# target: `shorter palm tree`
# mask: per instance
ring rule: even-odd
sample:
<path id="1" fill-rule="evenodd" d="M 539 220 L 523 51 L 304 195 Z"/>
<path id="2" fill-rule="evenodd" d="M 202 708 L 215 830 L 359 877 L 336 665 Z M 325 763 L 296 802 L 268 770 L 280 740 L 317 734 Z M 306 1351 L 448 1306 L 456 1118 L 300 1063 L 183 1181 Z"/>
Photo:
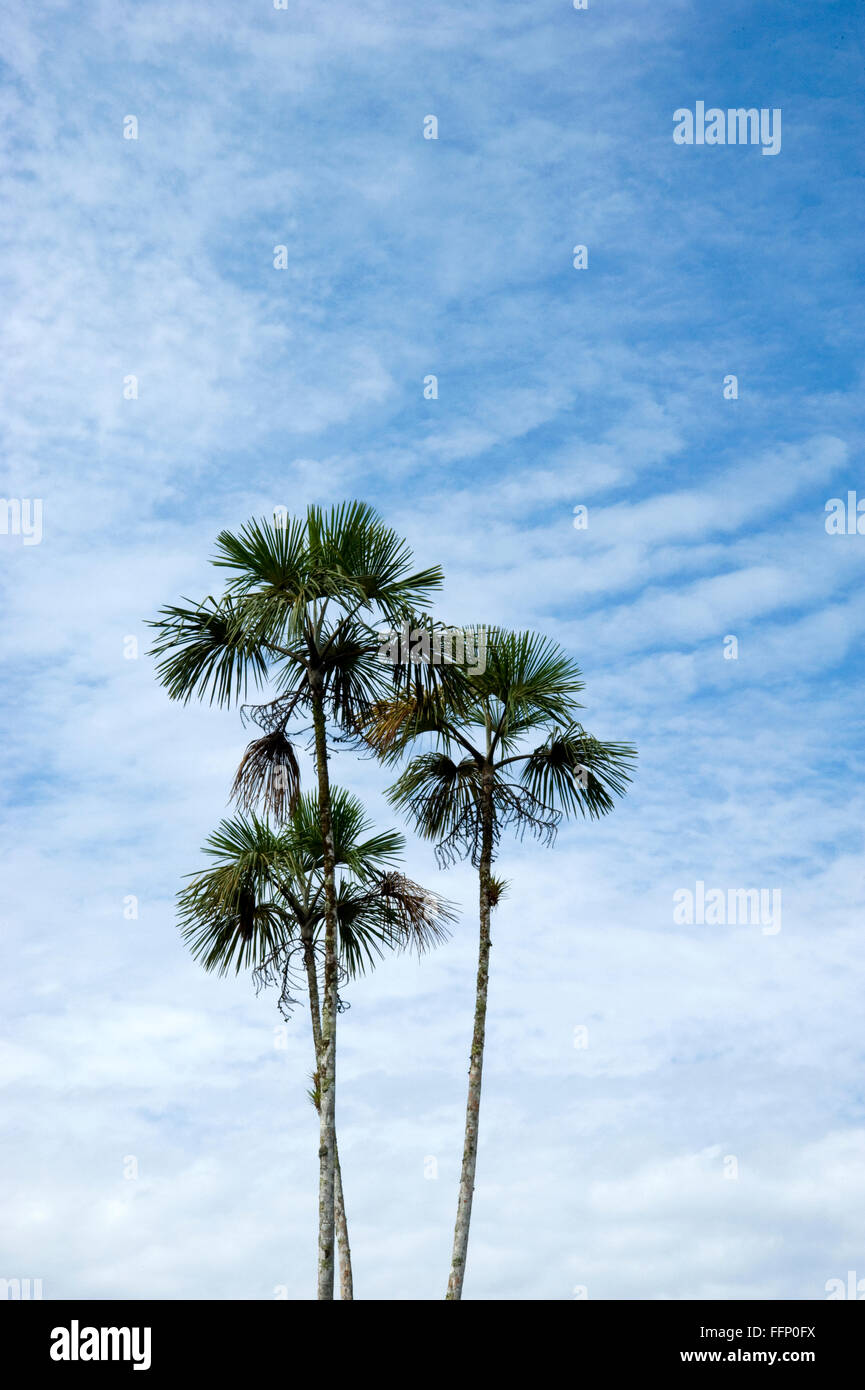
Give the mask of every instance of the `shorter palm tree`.
<path id="1" fill-rule="evenodd" d="M 582 677 L 577 664 L 551 640 L 530 632 L 517 633 L 494 627 L 475 629 L 474 648 L 485 652 L 485 666 L 472 669 L 453 664 L 437 668 L 420 664 L 395 675 L 393 696 L 372 710 L 362 733 L 384 762 L 399 763 L 408 752 L 414 753 L 389 791 L 391 802 L 410 817 L 421 836 L 436 841 L 440 863 L 468 856 L 479 874 L 479 950 L 463 1154 L 451 1269 L 446 1297 L 452 1301 L 462 1298 L 475 1179 L 491 943 L 490 916 L 502 893 L 492 869 L 503 830 L 510 827 L 520 836 L 528 832 L 551 844 L 563 817 L 576 814 L 593 820 L 609 813 L 630 782 L 635 749 L 625 742 L 603 742 L 586 731 L 579 720 Z"/>
<path id="2" fill-rule="evenodd" d="M 279 984 L 282 1015 L 287 1018 L 295 1001 L 291 993 L 299 970 L 305 975 L 316 1063 L 310 1097 L 318 1112 L 321 1106 L 322 1028 L 322 996 L 319 980 L 327 913 L 324 846 L 317 797 L 296 796 L 292 815 L 277 829 L 253 812 L 224 820 L 203 846 L 213 865 L 194 875 L 178 897 L 181 932 L 196 959 L 219 974 L 251 967 L 257 986 Z M 336 903 L 340 971 L 343 981 L 359 977 L 388 949 L 415 949 L 419 954 L 445 938 L 454 915 L 448 903 L 404 876 L 398 867 L 405 839 L 396 830 L 374 834 L 359 800 L 342 789 L 331 788 L 331 831 L 337 876 Z M 342 1299 L 353 1299 L 353 1277 L 338 1146 L 335 1141 L 334 1208 Z"/>

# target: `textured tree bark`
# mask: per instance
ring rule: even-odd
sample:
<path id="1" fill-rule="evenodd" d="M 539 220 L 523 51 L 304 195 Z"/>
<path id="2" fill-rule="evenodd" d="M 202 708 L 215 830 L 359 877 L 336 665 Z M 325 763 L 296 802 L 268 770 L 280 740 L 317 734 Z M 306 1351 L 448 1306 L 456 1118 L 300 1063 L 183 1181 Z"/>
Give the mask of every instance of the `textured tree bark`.
<path id="1" fill-rule="evenodd" d="M 332 1300 L 334 1296 L 335 1142 L 335 1057 L 337 1002 L 337 958 L 335 873 L 329 786 L 325 717 L 321 690 L 312 681 L 312 705 L 316 768 L 318 781 L 320 820 L 323 843 L 323 859 L 326 915 L 324 977 L 319 1075 L 320 1112 L 320 1146 L 318 1281 L 318 1300 Z"/>
<path id="2" fill-rule="evenodd" d="M 475 1016 L 470 1059 L 465 1134 L 451 1268 L 446 1295 L 446 1300 L 461 1300 L 465 1270 L 475 1178 L 489 971 L 490 935 L 490 884 L 493 843 L 492 771 L 485 770 L 482 779 L 482 829 L 479 874 L 480 924 Z"/>
<path id="3" fill-rule="evenodd" d="M 342 1301 L 353 1301 L 353 1276 L 341 1174 L 338 1147 L 335 1139 L 334 1153 L 335 1157 L 334 1194 L 335 1222 L 339 1261 L 340 1285 L 340 1296 Z"/>
<path id="4" fill-rule="evenodd" d="M 337 1247 L 339 1256 L 340 1296 L 343 1301 L 353 1301 L 353 1275 L 337 1139 L 334 1134 L 334 1211 Z M 316 1061 L 316 1087 L 319 1082 L 321 1043 L 321 1019 L 318 981 L 314 950 L 311 935 L 304 932 L 302 936 L 310 1004 L 310 1011 Z M 316 1109 L 320 1116 L 320 1099 L 316 1098 Z"/>

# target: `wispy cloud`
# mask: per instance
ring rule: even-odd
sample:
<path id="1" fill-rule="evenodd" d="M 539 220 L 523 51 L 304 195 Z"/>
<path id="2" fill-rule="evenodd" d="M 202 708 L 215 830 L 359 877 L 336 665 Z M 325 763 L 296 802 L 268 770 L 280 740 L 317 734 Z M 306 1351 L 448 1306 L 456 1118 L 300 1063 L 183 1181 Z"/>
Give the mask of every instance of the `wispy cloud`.
<path id="1" fill-rule="evenodd" d="M 628 0 L 614 7 L 365 3 L 92 5 L 5 14 L 0 223 L 4 320 L 0 342 L 4 496 L 44 500 L 42 543 L 2 534 L 6 836 L 2 1076 L 6 1089 L 0 1275 L 42 1277 L 47 1297 L 308 1297 L 314 1264 L 315 1124 L 305 1093 L 312 1049 L 300 1014 L 277 1049 L 274 998 L 202 974 L 186 956 L 173 923 L 173 894 L 224 807 L 244 734 L 234 713 L 171 706 L 154 681 L 145 622 L 163 603 L 212 592 L 215 533 L 277 506 L 364 496 L 445 572 L 444 617 L 538 626 L 575 652 L 587 675 L 587 727 L 640 746 L 639 780 L 610 821 L 565 830 L 555 851 L 506 844 L 500 870 L 514 885 L 496 920 L 486 1090 L 468 1296 L 569 1298 L 580 1284 L 594 1297 L 813 1297 L 862 1259 L 861 918 L 863 883 L 860 655 L 865 537 L 826 535 L 825 500 L 865 486 L 862 470 L 862 328 L 854 253 L 861 217 L 851 5 L 725 8 Z M 474 889 L 470 871 L 438 872 L 428 846 L 410 843 L 409 871 L 465 904 L 455 940 L 426 961 L 391 960 L 353 990 L 341 1026 L 341 1142 L 360 1296 L 440 1297 L 455 1198 L 472 984 Z M 784 109 L 783 152 L 675 147 L 672 111 L 700 99 Z M 783 888 L 784 929 L 676 925 L 671 895 L 696 883 Z M 339 752 L 336 771 L 390 825 L 382 772 Z M 439 140 L 423 140 L 425 115 L 438 116 Z M 589 247 L 588 270 L 572 267 L 574 245 Z"/>

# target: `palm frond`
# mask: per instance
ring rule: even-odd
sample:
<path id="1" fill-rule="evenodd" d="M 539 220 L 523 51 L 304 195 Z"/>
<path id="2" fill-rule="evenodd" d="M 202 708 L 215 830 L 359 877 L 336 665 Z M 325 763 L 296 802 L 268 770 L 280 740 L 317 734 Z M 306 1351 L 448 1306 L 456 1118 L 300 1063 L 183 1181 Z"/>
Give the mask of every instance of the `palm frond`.
<path id="1" fill-rule="evenodd" d="M 235 971 L 254 968 L 262 963 L 267 956 L 284 945 L 291 932 L 291 916 L 278 904 L 271 902 L 256 903 L 252 889 L 242 890 L 234 906 L 223 902 L 213 903 L 207 895 L 198 895 L 191 887 L 178 894 L 178 912 L 182 938 L 188 945 L 194 958 L 207 970 L 224 976 L 234 964 Z"/>
<path id="2" fill-rule="evenodd" d="M 311 606 L 324 598 L 324 591 L 311 571 L 304 520 L 286 518 L 284 525 L 268 518 L 260 518 L 244 523 L 237 534 L 223 530 L 217 539 L 214 566 L 229 570 L 227 589 L 241 615 L 245 631 L 260 645 L 271 650 L 302 637 Z"/>
<path id="3" fill-rule="evenodd" d="M 295 518 L 286 518 L 285 525 L 265 517 L 244 523 L 237 534 L 224 529 L 217 538 L 214 566 L 231 571 L 228 583 L 231 591 L 245 593 L 255 589 L 275 593 L 280 593 L 294 601 L 299 594 L 311 591 L 305 522 Z"/>
<path id="4" fill-rule="evenodd" d="M 189 876 L 191 881 L 178 893 L 178 916 L 182 937 L 205 968 L 223 974 L 234 964 L 236 970 L 256 967 L 283 945 L 295 929 L 292 915 L 286 903 L 280 899 L 278 885 L 290 871 L 285 842 L 266 822 L 254 815 L 224 819 L 205 843 L 204 851 L 214 862 L 209 868 Z"/>
<path id="5" fill-rule="evenodd" d="M 523 786 L 546 805 L 591 818 L 598 818 L 614 809 L 614 796 L 623 796 L 632 778 L 632 764 L 638 754 L 631 744 L 603 742 L 588 733 L 577 723 L 562 731 L 552 731 L 547 741 L 534 750 L 523 762 L 520 777 Z"/>
<path id="6" fill-rule="evenodd" d="M 342 883 L 338 899 L 337 912 L 340 940 L 340 957 L 351 978 L 360 975 L 382 955 L 385 949 L 412 950 L 422 954 L 447 939 L 450 925 L 456 918 L 453 906 L 437 894 L 425 889 L 396 870 L 390 870 L 364 885 Z"/>
<path id="7" fill-rule="evenodd" d="M 337 786 L 330 788 L 331 830 L 336 865 L 362 880 L 397 862 L 405 849 L 404 836 L 393 830 L 369 834 L 373 827 L 359 798 Z M 315 793 L 300 796 L 286 830 L 287 842 L 312 865 L 321 868 L 324 856 L 318 798 Z"/>
<path id="8" fill-rule="evenodd" d="M 377 659 L 378 637 L 371 629 L 356 621 L 341 620 L 329 631 L 322 631 L 319 636 L 319 654 L 316 666 L 330 718 L 344 730 L 355 733 L 363 721 L 370 707 L 387 694 L 387 674 Z"/>
<path id="9" fill-rule="evenodd" d="M 359 741 L 374 752 L 383 764 L 397 764 L 414 742 L 428 737 L 440 751 L 448 753 L 472 750 L 473 729 L 479 729 L 484 725 L 483 708 L 474 698 L 464 677 L 449 669 L 417 667 L 411 670 L 402 688 L 387 698 L 375 701 L 366 710 L 357 725 Z M 464 735 L 464 742 L 460 742 L 459 733 Z M 435 673 L 426 680 L 428 671 Z"/>
<path id="10" fill-rule="evenodd" d="M 527 731 L 547 723 L 572 723 L 575 710 L 581 707 L 576 698 L 585 688 L 579 666 L 552 640 L 531 631 L 513 632 L 496 627 L 484 628 L 486 636 L 486 669 L 471 679 L 474 688 L 495 710 L 496 722 L 504 734 Z"/>
<path id="11" fill-rule="evenodd" d="M 310 507 L 307 514 L 307 530 L 312 568 L 321 584 L 335 597 L 352 595 L 353 604 L 361 608 L 376 607 L 390 619 L 397 620 L 415 608 L 444 583 L 439 566 L 411 573 L 412 555 L 409 546 L 390 528 L 386 526 L 376 511 L 367 504 L 356 501 L 342 504 L 325 511 L 317 507 Z"/>
<path id="12" fill-rule="evenodd" d="M 184 605 L 163 607 L 157 619 L 148 624 L 161 634 L 149 653 L 160 659 L 156 667 L 158 679 L 166 687 L 170 698 L 188 702 L 194 695 L 203 698 L 210 692 L 210 703 L 228 704 L 246 694 L 249 678 L 259 685 L 267 676 L 267 663 L 259 646 L 244 626 L 236 604 L 229 598 L 215 599 L 209 596 L 197 605 L 184 600 Z"/>
<path id="13" fill-rule="evenodd" d="M 388 791 L 388 796 L 395 806 L 410 816 L 419 834 L 428 839 L 442 838 L 451 834 L 467 821 L 477 817 L 480 800 L 480 773 L 476 762 L 469 758 L 457 763 L 445 753 L 431 752 L 414 757 Z"/>
<path id="14" fill-rule="evenodd" d="M 251 810 L 261 803 L 273 816 L 280 823 L 295 809 L 300 793 L 300 770 L 294 747 L 280 727 L 250 742 L 238 767 L 230 795 L 241 810 Z"/>

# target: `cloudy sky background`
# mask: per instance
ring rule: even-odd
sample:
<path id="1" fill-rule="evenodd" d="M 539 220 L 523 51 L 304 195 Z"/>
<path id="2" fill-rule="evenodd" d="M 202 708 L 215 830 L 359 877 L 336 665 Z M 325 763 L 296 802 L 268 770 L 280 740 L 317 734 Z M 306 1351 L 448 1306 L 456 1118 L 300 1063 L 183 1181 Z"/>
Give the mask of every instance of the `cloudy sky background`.
<path id="1" fill-rule="evenodd" d="M 857 4 L 592 0 L 584 13 L 565 0 L 291 2 L 47 3 L 34 10 L 2 4 L 2 495 L 45 501 L 42 544 L 2 535 L 4 778 L 1 1277 L 42 1277 L 45 1297 L 306 1298 L 314 1291 L 317 1127 L 306 1093 L 312 1046 L 301 1010 L 275 1048 L 276 1001 L 243 979 L 215 980 L 190 961 L 175 932 L 172 897 L 219 817 L 246 737 L 235 712 L 172 706 L 154 679 L 145 622 L 164 603 L 211 592 L 214 536 L 274 507 L 365 498 L 411 541 L 418 563 L 444 565 L 443 617 L 539 628 L 573 652 L 585 672 L 588 728 L 639 745 L 639 780 L 607 822 L 565 829 L 554 851 L 506 840 L 498 867 L 513 887 L 495 922 L 481 1143 L 466 1298 L 568 1299 L 583 1285 L 591 1298 L 823 1298 L 827 1280 L 864 1270 L 862 661 L 864 537 L 826 535 L 825 502 L 864 487 L 861 407 L 862 15 Z M 430 848 L 410 839 L 408 870 L 464 907 L 454 939 L 431 959 L 391 961 L 349 990 L 339 1038 L 339 1126 L 358 1298 L 441 1298 L 447 1276 L 458 1176 L 474 977 L 476 889 L 471 870 L 437 871 Z M 674 146 L 672 112 L 695 104 L 782 108 L 782 151 Z M 782 889 L 783 927 L 675 925 L 672 894 L 700 880 L 710 887 Z M 387 826 L 386 774 L 341 752 L 334 770 Z M 572 268 L 574 244 L 589 246 L 589 270 Z M 739 376 L 739 400 L 722 399 L 725 374 Z M 422 139 L 425 115 L 438 116 L 439 140 Z M 575 505 L 589 506 L 588 530 L 572 528 Z M 138 141 L 121 138 L 126 115 L 139 118 Z M 439 376 L 439 400 L 422 398 L 428 373 Z M 288 269 L 273 269 L 273 246 L 288 247 Z M 123 399 L 126 375 L 139 377 L 139 399 Z M 123 918 L 125 895 L 139 898 L 138 920 Z"/>

